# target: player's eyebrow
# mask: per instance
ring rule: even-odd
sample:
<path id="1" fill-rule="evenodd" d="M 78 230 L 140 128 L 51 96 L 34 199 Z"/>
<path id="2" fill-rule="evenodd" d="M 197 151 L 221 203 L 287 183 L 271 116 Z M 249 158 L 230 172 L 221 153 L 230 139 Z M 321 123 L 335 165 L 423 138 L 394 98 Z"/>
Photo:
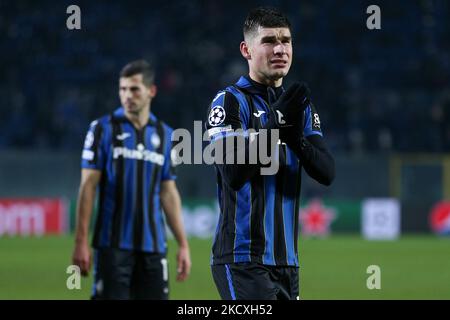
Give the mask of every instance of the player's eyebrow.
<path id="1" fill-rule="evenodd" d="M 138 90 L 139 88 L 139 86 L 135 86 L 134 85 L 130 86 L 121 86 L 119 87 L 121 91 L 122 90 L 127 90 L 125 89 L 134 90 Z"/>
<path id="2" fill-rule="evenodd" d="M 261 38 L 261 43 L 271 43 L 276 42 L 277 38 L 277 36 L 265 36 Z M 289 41 L 291 41 L 291 36 L 282 36 L 280 37 L 282 42 Z"/>
<path id="3" fill-rule="evenodd" d="M 261 43 L 271 42 L 271 43 L 276 41 L 276 36 L 265 36 L 261 38 Z"/>

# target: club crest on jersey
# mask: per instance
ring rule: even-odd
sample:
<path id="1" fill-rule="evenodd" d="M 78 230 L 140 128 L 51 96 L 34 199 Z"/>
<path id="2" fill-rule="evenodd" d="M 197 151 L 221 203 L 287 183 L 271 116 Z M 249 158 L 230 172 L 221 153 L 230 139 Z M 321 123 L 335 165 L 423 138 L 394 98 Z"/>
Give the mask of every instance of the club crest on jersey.
<path id="1" fill-rule="evenodd" d="M 223 123 L 225 119 L 225 111 L 223 107 L 218 105 L 211 109 L 208 119 L 209 124 L 212 126 L 217 126 Z"/>
<path id="2" fill-rule="evenodd" d="M 155 149 L 159 147 L 161 143 L 161 140 L 158 134 L 154 133 L 153 133 L 151 137 L 151 141 L 152 145 Z"/>

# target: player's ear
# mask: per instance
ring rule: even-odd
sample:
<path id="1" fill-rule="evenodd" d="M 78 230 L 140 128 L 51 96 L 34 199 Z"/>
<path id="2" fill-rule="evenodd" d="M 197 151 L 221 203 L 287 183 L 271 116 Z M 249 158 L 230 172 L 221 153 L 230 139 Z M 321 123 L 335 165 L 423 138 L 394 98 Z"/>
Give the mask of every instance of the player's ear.
<path id="1" fill-rule="evenodd" d="M 151 98 L 154 98 L 155 97 L 157 93 L 157 89 L 156 85 L 152 84 L 149 88 L 148 86 L 149 93 Z"/>
<path id="2" fill-rule="evenodd" d="M 251 55 L 249 46 L 248 46 L 247 42 L 243 41 L 240 44 L 240 50 L 242 55 L 245 59 L 249 60 L 251 59 Z"/>

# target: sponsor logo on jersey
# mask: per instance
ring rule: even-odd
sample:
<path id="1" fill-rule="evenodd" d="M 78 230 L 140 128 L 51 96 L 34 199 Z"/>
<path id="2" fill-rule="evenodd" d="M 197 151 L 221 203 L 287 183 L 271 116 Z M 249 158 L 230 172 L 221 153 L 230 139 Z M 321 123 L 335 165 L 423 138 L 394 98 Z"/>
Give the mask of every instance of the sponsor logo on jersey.
<path id="1" fill-rule="evenodd" d="M 165 159 L 164 155 L 158 153 L 150 150 L 145 149 L 144 145 L 138 144 L 136 149 L 129 149 L 125 147 L 115 147 L 113 151 L 113 158 L 116 159 L 122 157 L 128 159 L 133 159 L 146 161 L 154 163 L 163 166 Z"/>
<path id="2" fill-rule="evenodd" d="M 258 110 L 258 112 L 253 113 L 254 116 L 258 118 L 262 116 L 261 115 L 265 113 L 266 112 L 262 110 Z"/>
<path id="3" fill-rule="evenodd" d="M 131 136 L 131 134 L 127 132 L 125 132 L 116 136 L 117 139 L 122 141 L 126 139 Z"/>

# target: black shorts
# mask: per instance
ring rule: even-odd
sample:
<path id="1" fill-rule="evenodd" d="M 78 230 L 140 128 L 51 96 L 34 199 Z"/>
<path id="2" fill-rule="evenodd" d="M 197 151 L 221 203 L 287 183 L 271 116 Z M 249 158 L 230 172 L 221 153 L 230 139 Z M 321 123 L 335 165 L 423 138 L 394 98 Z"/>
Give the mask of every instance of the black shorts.
<path id="1" fill-rule="evenodd" d="M 227 300 L 295 300 L 299 299 L 299 279 L 297 267 L 284 267 L 270 266 L 254 263 L 240 263 L 236 264 L 211 265 L 212 273 L 217 288 L 222 299 Z"/>
<path id="2" fill-rule="evenodd" d="M 94 281 L 93 286 L 92 299 L 137 299 L 168 300 L 168 269 L 166 257 L 160 254 L 109 248 L 96 249 L 94 255 Z"/>

